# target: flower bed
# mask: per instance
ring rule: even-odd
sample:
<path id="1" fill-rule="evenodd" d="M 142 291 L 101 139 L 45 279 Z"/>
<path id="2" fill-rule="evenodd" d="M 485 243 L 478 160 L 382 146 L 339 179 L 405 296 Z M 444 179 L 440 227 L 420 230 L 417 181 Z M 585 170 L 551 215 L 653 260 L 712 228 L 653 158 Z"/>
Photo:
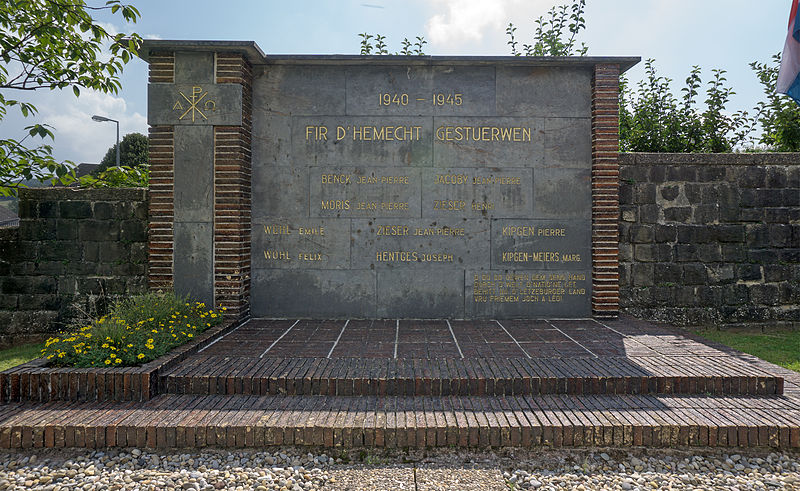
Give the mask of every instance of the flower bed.
<path id="1" fill-rule="evenodd" d="M 86 368 L 62 367 L 54 366 L 45 358 L 39 358 L 4 371 L 0 372 L 0 404 L 21 401 L 45 402 L 58 400 L 67 401 L 146 401 L 158 394 L 158 379 L 161 372 L 169 369 L 237 327 L 242 320 L 230 319 L 223 323 L 212 327 L 192 337 L 191 341 L 181 346 L 176 347 L 161 357 L 139 366 L 129 367 L 111 364 Z"/>
<path id="2" fill-rule="evenodd" d="M 187 302 L 169 293 L 149 293 L 124 300 L 113 307 L 111 313 L 93 321 L 89 324 L 48 340 L 41 354 L 51 366 L 84 368 L 93 367 L 127 367 L 138 366 L 160 357 L 176 347 L 186 343 L 199 333 L 222 322 L 222 312 L 207 308 L 201 302 Z"/>

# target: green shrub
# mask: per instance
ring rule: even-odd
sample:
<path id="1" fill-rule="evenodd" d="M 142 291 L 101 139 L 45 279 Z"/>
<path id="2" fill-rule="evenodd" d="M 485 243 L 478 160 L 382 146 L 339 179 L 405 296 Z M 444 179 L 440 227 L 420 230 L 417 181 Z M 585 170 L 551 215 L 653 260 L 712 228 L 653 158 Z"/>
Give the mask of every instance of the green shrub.
<path id="1" fill-rule="evenodd" d="M 202 302 L 190 302 L 171 293 L 149 293 L 131 297 L 114 305 L 109 314 L 94 320 L 89 325 L 79 326 L 58 336 L 48 339 L 42 353 L 53 365 L 79 367 L 104 366 L 134 366 L 148 362 L 189 341 L 197 334 L 222 322 L 222 312 L 207 308 Z"/>
<path id="2" fill-rule="evenodd" d="M 144 164 L 133 167 L 124 166 L 116 167 L 110 167 L 96 175 L 91 174 L 78 178 L 79 184 L 84 187 L 97 188 L 122 187 L 149 187 L 149 164 Z"/>
<path id="3" fill-rule="evenodd" d="M 768 151 L 783 152 L 800 152 L 800 107 L 788 96 L 775 91 L 781 59 L 781 53 L 773 55 L 772 64 L 754 62 L 749 65 L 756 74 L 763 88 L 767 101 L 759 102 L 756 108 L 758 119 L 764 129 L 759 141 Z"/>

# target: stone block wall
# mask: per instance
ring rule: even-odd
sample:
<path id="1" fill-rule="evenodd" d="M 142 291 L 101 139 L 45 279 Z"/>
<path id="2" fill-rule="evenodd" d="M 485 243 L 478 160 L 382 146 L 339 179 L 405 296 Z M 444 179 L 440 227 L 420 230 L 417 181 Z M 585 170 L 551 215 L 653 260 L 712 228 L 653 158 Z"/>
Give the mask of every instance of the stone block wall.
<path id="1" fill-rule="evenodd" d="M 620 286 L 621 310 L 638 317 L 686 325 L 761 321 L 800 324 L 800 154 L 623 154 L 620 158 L 620 204 Z"/>
<path id="2" fill-rule="evenodd" d="M 83 313 L 92 313 L 103 309 L 105 304 L 127 294 L 142 292 L 147 289 L 147 237 L 148 193 L 146 189 L 95 189 L 39 188 L 20 190 L 20 224 L 18 228 L 0 229 L 0 344 L 8 344 L 42 337 L 59 329 Z"/>

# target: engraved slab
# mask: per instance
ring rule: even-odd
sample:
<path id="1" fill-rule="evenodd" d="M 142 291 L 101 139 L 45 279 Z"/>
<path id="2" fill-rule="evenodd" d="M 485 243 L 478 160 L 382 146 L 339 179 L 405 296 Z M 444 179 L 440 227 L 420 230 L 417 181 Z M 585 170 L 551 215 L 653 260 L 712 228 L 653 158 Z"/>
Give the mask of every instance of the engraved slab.
<path id="1" fill-rule="evenodd" d="M 436 167 L 531 167 L 542 164 L 544 160 L 544 122 L 543 118 L 473 117 L 434 117 L 434 142 L 433 149 Z"/>
<path id="2" fill-rule="evenodd" d="M 377 219 L 373 220 L 356 219 L 352 220 L 352 247 L 353 267 L 364 268 L 438 268 L 442 269 L 489 268 L 489 252 L 486 246 L 489 240 L 489 222 L 485 220 L 465 219 Z"/>
<path id="3" fill-rule="evenodd" d="M 257 252 L 252 259 L 252 268 L 283 269 L 350 269 L 349 243 L 350 239 L 350 224 L 344 220 L 299 219 L 275 218 L 263 221 L 254 221 L 252 233 L 252 249 Z"/>
<path id="4" fill-rule="evenodd" d="M 417 115 L 421 116 L 440 115 L 462 115 L 466 116 L 485 115 L 495 115 L 495 67 L 432 66 L 409 66 L 372 67 L 351 67 L 347 79 L 347 115 Z"/>
<path id="5" fill-rule="evenodd" d="M 559 270 L 570 269 L 588 271 L 591 266 L 591 224 L 587 220 L 532 220 L 500 219 L 491 221 L 492 268 L 496 269 L 509 268 L 520 270 L 527 269 Z"/>
<path id="6" fill-rule="evenodd" d="M 314 167 L 309 170 L 310 182 L 310 211 L 312 216 L 331 217 L 420 217 L 420 170 L 406 167 L 323 167 Z"/>
<path id="7" fill-rule="evenodd" d="M 478 218 L 501 217 L 528 217 L 532 215 L 533 207 L 533 170 L 523 168 L 513 169 L 459 168 L 448 169 L 425 169 L 422 173 L 422 217 L 460 217 L 465 216 Z"/>
<path id="8" fill-rule="evenodd" d="M 490 270 L 492 271 L 466 271 L 465 282 L 465 295 L 466 299 L 465 316 L 469 318 L 527 318 L 566 317 L 591 317 L 591 306 L 589 300 L 591 296 L 591 279 L 588 273 L 565 270 L 549 271 Z"/>
<path id="9" fill-rule="evenodd" d="M 414 117 L 292 117 L 292 156 L 295 162 L 311 165 L 429 166 L 432 164 L 431 118 Z"/>
<path id="10" fill-rule="evenodd" d="M 242 86 L 238 84 L 182 84 L 152 83 L 148 86 L 148 117 L 147 121 L 149 125 L 226 125 L 237 126 L 242 124 Z"/>

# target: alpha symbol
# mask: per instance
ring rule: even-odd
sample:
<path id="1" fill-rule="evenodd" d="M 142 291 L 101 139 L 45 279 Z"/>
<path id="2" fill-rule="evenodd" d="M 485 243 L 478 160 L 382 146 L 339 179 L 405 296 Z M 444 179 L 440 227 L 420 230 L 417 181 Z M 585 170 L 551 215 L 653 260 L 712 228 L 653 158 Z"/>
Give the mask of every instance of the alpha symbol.
<path id="1" fill-rule="evenodd" d="M 208 119 L 201 109 L 201 106 L 205 110 L 216 111 L 216 106 L 215 101 L 210 100 L 206 100 L 204 105 L 200 105 L 209 93 L 203 91 L 202 87 L 198 86 L 193 86 L 191 92 L 191 96 L 187 96 L 182 92 L 178 92 L 188 104 L 188 108 L 179 116 L 179 120 L 183 120 L 187 116 L 191 115 L 191 121 L 195 122 L 197 114 L 204 120 Z M 173 110 L 183 110 L 184 108 L 179 99 L 173 106 Z"/>

